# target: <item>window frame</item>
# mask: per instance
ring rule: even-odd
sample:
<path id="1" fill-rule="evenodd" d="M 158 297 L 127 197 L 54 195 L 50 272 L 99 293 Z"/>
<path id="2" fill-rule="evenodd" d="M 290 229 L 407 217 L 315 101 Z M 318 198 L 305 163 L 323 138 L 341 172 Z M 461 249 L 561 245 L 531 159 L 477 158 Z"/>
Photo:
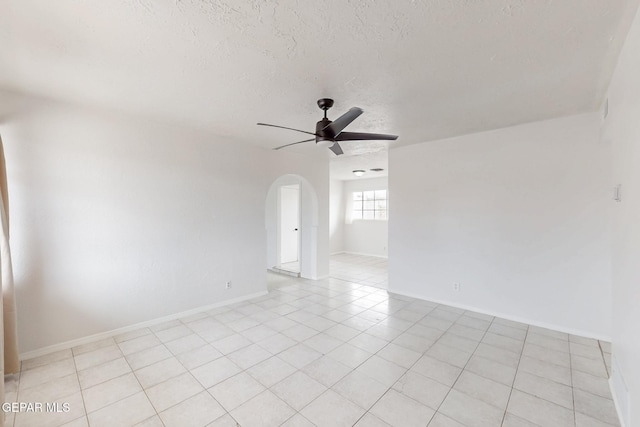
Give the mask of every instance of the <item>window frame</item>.
<path id="1" fill-rule="evenodd" d="M 388 189 L 381 189 L 377 190 L 369 190 L 351 191 L 351 199 L 352 203 L 351 214 L 353 220 L 376 221 L 388 221 Z M 365 218 L 365 212 L 371 212 L 373 216 L 372 218 Z M 365 203 L 369 202 L 373 204 L 373 208 L 366 208 Z M 380 207 L 379 202 L 384 202 L 384 207 Z M 356 209 L 357 203 L 360 203 L 360 208 Z M 380 197 L 380 193 L 384 193 L 384 198 Z M 378 217 L 381 212 L 383 217 Z M 365 192 L 370 194 L 365 196 Z"/>

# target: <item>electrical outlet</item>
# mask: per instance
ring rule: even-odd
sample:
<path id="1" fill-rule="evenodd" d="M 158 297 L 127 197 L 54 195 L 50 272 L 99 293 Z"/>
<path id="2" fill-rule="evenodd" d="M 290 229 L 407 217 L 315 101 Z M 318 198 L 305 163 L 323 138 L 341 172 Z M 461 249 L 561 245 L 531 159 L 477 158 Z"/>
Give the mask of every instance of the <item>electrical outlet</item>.
<path id="1" fill-rule="evenodd" d="M 226 284 L 226 289 L 230 289 L 232 286 L 231 281 L 227 281 Z"/>
<path id="2" fill-rule="evenodd" d="M 621 184 L 618 185 L 613 188 L 613 200 L 618 201 L 616 202 L 621 202 Z"/>
<path id="3" fill-rule="evenodd" d="M 460 292 L 460 283 L 456 282 L 454 282 L 453 285 L 453 290 L 456 292 Z"/>

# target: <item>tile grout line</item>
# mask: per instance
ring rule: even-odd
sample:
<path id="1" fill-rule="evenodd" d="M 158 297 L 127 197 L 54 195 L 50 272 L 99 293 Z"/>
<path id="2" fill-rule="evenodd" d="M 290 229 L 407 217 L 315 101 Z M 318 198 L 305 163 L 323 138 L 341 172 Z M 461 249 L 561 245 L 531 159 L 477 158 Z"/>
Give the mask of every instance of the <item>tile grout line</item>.
<path id="1" fill-rule="evenodd" d="M 275 395 L 271 389 L 275 386 L 293 375 L 298 372 L 302 372 L 302 368 L 298 369 L 296 369 L 296 371 L 282 379 L 275 384 L 269 387 L 265 387 L 265 391 L 269 391 Z M 296 323 L 297 323 L 297 325 L 290 327 L 292 328 L 297 326 L 300 325 L 307 327 L 305 324 L 296 320 L 288 318 L 287 316 L 292 313 L 294 313 L 298 311 L 304 311 L 306 307 L 301 307 L 303 308 L 295 307 L 298 308 L 298 309 L 286 315 L 279 315 L 282 317 L 286 317 Z M 318 331 L 313 328 L 309 328 L 312 329 L 317 332 L 317 333 L 309 337 L 302 341 L 299 341 L 290 337 L 287 338 L 292 339 L 298 343 L 293 346 L 301 344 L 304 345 L 304 341 L 305 341 L 316 336 L 322 334 L 320 333 L 324 333 L 324 331 Z M 297 414 L 301 414 L 299 415 L 306 419 L 306 417 L 297 410 L 294 408 L 293 408 L 285 402 L 283 401 L 284 405 L 285 404 L 294 411 L 294 414 L 286 420 L 285 421 L 285 422 L 289 419 L 293 417 Z M 245 373 L 250 376 L 250 377 L 255 379 L 251 374 L 247 372 L 250 369 L 254 366 L 262 362 L 258 362 L 258 363 L 247 368 L 242 370 L 241 373 Z M 305 407 L 311 404 L 312 403 L 322 395 L 327 392 L 325 391 L 315 398 L 310 402 L 305 405 Z M 275 354 L 271 354 L 271 357 L 275 357 L 279 354 L 287 350 L 288 349 L 285 349 Z M 298 298 L 292 301 L 296 301 L 304 299 L 312 295 L 308 295 L 308 296 Z M 356 368 L 353 368 L 351 371 L 343 376 L 343 378 L 351 373 L 351 372 L 355 371 Z M 239 407 L 241 406 L 251 399 L 250 399 L 237 406 Z M 346 292 L 340 293 L 339 295 L 347 294 L 349 293 L 348 291 Z M 231 416 L 230 412 L 225 410 L 226 414 L 229 414 L 233 419 L 233 416 Z M 338 325 L 344 324 L 341 322 L 336 322 L 337 326 Z M 361 331 L 357 336 L 361 335 L 365 331 Z M 371 357 L 374 355 L 372 354 L 371 356 L 361 363 L 362 364 L 363 363 Z M 353 315 L 348 318 L 349 319 L 353 317 L 357 316 L 357 314 L 355 315 Z M 346 303 L 342 305 L 340 306 L 342 306 L 352 303 L 350 302 L 351 303 Z M 327 355 L 323 353 L 321 357 L 323 357 Z M 327 390 L 331 390 L 331 387 L 327 387 Z M 347 343 L 345 340 L 341 345 Z M 309 364 L 305 365 L 305 367 L 310 364 L 314 362 L 310 362 Z M 206 390 L 208 393 L 211 394 L 207 388 Z M 317 315 L 318 317 L 322 316 L 323 318 L 325 317 L 321 315 Z M 311 293 L 314 295 L 318 295 L 320 294 Z M 239 332 L 233 331 L 240 334 L 241 335 L 243 335 Z M 314 304 L 310 304 L 308 307 Z M 223 355 L 223 357 L 226 357 L 226 355 Z M 233 376 L 239 375 L 239 373 L 235 375 Z M 291 329 L 289 328 L 288 328 L 284 330 Z M 224 380 L 219 383 L 225 381 L 227 380 Z M 215 397 L 212 396 L 214 399 L 215 401 Z M 332 310 L 336 309 L 334 308 L 332 308 Z M 264 384 L 260 384 L 263 386 L 264 386 Z M 264 392 L 264 391 L 260 393 L 258 394 L 260 394 Z M 224 406 L 220 405 L 222 406 L 224 410 Z M 326 306 L 329 308 L 331 308 L 331 307 Z M 305 408 L 303 406 L 303 408 L 301 410 Z M 378 324 L 379 322 L 375 323 Z M 264 349 L 267 351 L 269 350 Z M 279 333 L 283 331 L 278 332 Z M 260 346 L 261 348 L 263 347 L 261 346 Z M 331 297 L 326 297 L 329 298 Z M 362 310 L 365 311 L 367 310 Z M 332 319 L 327 319 L 330 320 Z M 245 348 L 247 347 L 242 347 Z"/>
<path id="2" fill-rule="evenodd" d="M 540 362 L 546 363 L 552 365 L 556 367 L 565 368 L 570 371 L 570 376 L 572 377 L 573 368 L 571 366 L 571 352 L 561 352 L 568 356 L 570 362 L 568 367 L 557 363 L 545 360 L 532 356 L 528 356 L 523 354 L 522 352 L 521 357 L 529 357 L 534 359 Z M 539 375 L 536 373 L 528 372 L 524 372 L 527 374 L 535 377 L 544 380 L 552 382 L 557 385 L 568 387 L 572 389 L 572 394 L 574 389 L 573 385 L 569 385 L 544 376 Z M 544 397 L 534 395 L 528 392 L 517 390 L 519 391 L 547 402 L 568 410 L 572 410 L 571 409 L 561 405 Z M 587 374 L 592 375 L 587 372 L 581 371 L 576 369 L 576 371 Z M 590 392 L 585 390 L 579 389 L 579 390 L 594 394 Z M 549 348 L 543 347 L 548 350 L 554 350 Z M 524 342 L 525 347 L 528 342 Z M 533 331 L 532 334 L 536 334 Z M 527 337 L 529 334 L 527 332 Z M 518 367 L 520 364 L 518 362 Z"/>
<path id="3" fill-rule="evenodd" d="M 573 360 L 572 356 L 571 347 L 570 336 L 568 336 L 569 356 L 569 372 L 570 376 L 569 376 L 571 384 L 572 403 L 573 407 L 573 414 L 574 424 L 573 422 L 574 427 L 577 427 L 577 421 L 576 400 L 574 387 L 573 380 Z"/>
<path id="4" fill-rule="evenodd" d="M 296 414 L 300 414 L 304 419 L 307 419 L 301 412 L 303 409 L 310 405 L 329 390 L 333 391 L 332 388 L 334 386 L 343 379 L 347 376 L 356 371 L 358 367 L 362 366 L 365 363 L 375 355 L 382 349 L 387 347 L 391 342 L 388 342 L 387 344 L 375 353 L 370 353 L 372 354 L 360 363 L 360 364 L 353 368 L 346 374 L 337 381 L 330 387 L 327 387 L 327 390 L 324 391 L 319 395 L 311 401 L 298 411 L 296 411 Z M 379 399 L 371 405 L 369 409 L 361 408 L 366 410 L 365 411 L 354 423 L 354 426 L 363 417 L 368 413 L 370 408 L 374 406 L 377 401 L 388 392 L 391 388 L 390 386 L 381 396 Z M 377 325 L 381 323 L 381 321 L 377 322 L 376 323 L 353 337 L 348 341 L 344 341 L 341 345 L 347 344 L 348 343 L 353 339 L 366 333 L 366 331 Z M 338 326 L 339 325 L 344 325 L 343 322 L 359 315 L 360 313 L 357 314 L 349 317 L 350 318 L 345 319 L 341 322 L 336 322 Z M 361 407 L 355 402 L 354 402 L 350 399 L 345 397 L 334 391 L 334 393 L 338 394 L 342 397 L 346 399 L 353 404 L 354 404 L 359 407 Z M 322 357 L 326 356 L 334 360 L 331 356 L 327 356 L 329 355 L 324 353 Z M 364 309 L 361 313 L 368 310 L 369 309 Z M 288 376 L 287 378 L 296 373 L 294 371 L 294 373 Z M 310 362 L 309 364 L 305 365 L 305 367 L 310 364 L 314 362 Z M 381 339 L 380 337 L 374 336 L 376 338 Z M 298 369 L 298 371 L 302 371 L 302 369 Z M 341 362 L 336 360 L 338 363 L 342 363 Z M 347 304 L 351 304 L 353 302 L 351 302 Z M 346 293 L 344 294 L 348 293 L 350 292 L 344 292 Z M 359 349 L 365 351 L 367 350 Z M 281 381 L 276 384 L 276 385 L 281 382 Z M 295 416 L 294 414 L 291 418 Z M 378 380 L 373 379 L 376 381 Z M 270 386 L 269 391 L 271 388 Z M 302 342 L 299 343 L 302 344 Z M 364 297 L 359 297 L 362 298 Z M 385 316 L 388 317 L 390 316 Z M 360 347 L 355 347 L 358 348 Z"/>
<path id="5" fill-rule="evenodd" d="M 434 413 L 429 422 L 430 424 L 433 419 L 439 412 L 439 410 L 442 405 L 449 395 L 451 391 L 464 371 L 464 370 L 469 362 L 473 356 L 482 339 L 486 334 L 490 326 L 484 331 L 483 336 L 480 341 L 476 344 L 476 346 L 471 354 L 471 355 L 465 364 L 464 367 L 460 368 L 460 372 L 454 381 L 449 388 L 448 392 L 447 392 L 438 406 L 438 408 L 436 408 Z M 458 317 L 434 342 L 423 354 L 424 355 L 425 355 L 427 351 L 437 344 L 444 335 L 455 325 L 456 321 L 460 319 L 464 314 L 465 310 L 462 314 L 458 316 Z M 441 305 L 440 303 L 436 308 Z M 447 362 L 442 362 L 445 363 Z"/>
<path id="6" fill-rule="evenodd" d="M 356 369 L 374 356 L 378 352 L 374 353 L 373 353 L 358 365 L 350 370 L 350 371 L 343 376 L 330 387 L 329 387 L 324 386 L 328 389 L 321 393 L 309 402 L 303 407 L 299 410 L 292 408 L 295 412 L 292 416 L 288 418 L 285 422 L 292 418 L 298 414 L 306 420 L 308 419 L 301 413 L 302 410 L 310 405 L 323 395 L 329 390 L 333 391 L 332 387 L 343 379 L 347 376 L 356 371 Z M 314 362 L 312 361 L 306 365 L 302 368 L 298 369 L 297 370 L 297 371 L 289 375 L 270 387 L 267 388 L 269 391 L 278 384 L 290 377 L 298 372 L 302 372 L 303 368 L 309 365 L 310 364 Z M 370 308 L 367 308 L 359 313 L 351 316 L 344 320 L 340 322 L 336 322 L 336 325 L 332 326 L 333 327 L 338 325 L 342 325 L 348 327 L 350 326 L 344 325 L 344 321 L 351 319 L 368 310 Z M 382 321 L 378 321 L 373 325 L 363 331 L 358 330 L 360 332 L 349 340 L 350 341 L 355 338 L 364 334 L 369 329 L 370 329 L 376 325 L 377 325 Z M 328 306 L 326 307 L 333 309 L 329 311 L 331 311 L 335 310 L 348 304 L 352 304 L 354 300 L 353 300 L 348 303 L 341 305 L 337 308 L 333 308 Z M 355 421 L 354 425 L 363 417 L 369 412 L 369 410 L 364 408 L 361 409 L 365 409 L 365 411 L 358 420 Z M 315 360 L 318 360 L 323 357 L 328 357 L 333 360 L 334 360 L 339 363 L 342 363 L 332 358 L 327 354 L 323 353 L 321 357 Z M 326 331 L 326 329 L 323 331 L 321 331 L 314 335 L 306 339 L 308 339 L 312 338 Z M 343 397 L 345 396 L 339 395 L 342 397 L 346 399 L 357 406 L 360 407 L 358 404 L 352 401 L 348 398 Z M 328 319 L 321 314 L 317 316 L 333 321 L 332 319 Z M 340 346 L 348 343 L 348 341 L 343 341 L 338 347 Z M 338 295 L 343 295 L 351 293 L 349 292 L 343 292 L 345 293 L 341 293 Z M 282 353 L 282 351 L 281 351 L 273 356 L 278 356 L 276 355 Z M 299 341 L 298 344 L 305 344 L 301 341 Z M 356 300 L 361 298 L 365 298 L 363 297 L 358 297 L 360 298 L 356 298 Z M 370 406 L 372 407 L 375 405 L 375 401 L 374 404 Z M 302 323 L 299 323 L 305 326 L 307 326 Z M 345 313 L 350 314 L 352 313 L 345 312 Z M 332 336 L 332 338 L 334 338 L 339 339 L 337 338 Z M 305 374 L 306 375 L 307 374 L 303 372 L 303 374 Z M 354 283 L 352 282 L 347 282 L 350 283 Z M 339 279 L 337 280 L 341 280 L 343 279 Z M 325 385 L 321 383 L 323 386 Z M 386 393 L 389 389 L 387 389 Z M 330 297 L 327 298 L 331 299 Z M 342 341 L 341 339 L 338 340 Z M 318 380 L 313 379 L 316 381 Z M 335 390 L 334 393 L 336 393 Z M 390 316 L 385 316 L 388 317 Z M 356 328 L 351 328 L 354 329 Z M 375 337 L 378 338 L 380 337 Z"/>
<path id="7" fill-rule="evenodd" d="M 84 411 L 84 415 L 87 421 L 88 426 L 90 427 L 90 423 L 88 413 L 86 406 L 85 399 L 82 386 L 79 379 L 79 372 L 77 366 L 73 349 L 71 349 L 72 357 L 76 378 L 77 379 L 80 392 L 80 398 L 81 396 Z"/>
<path id="8" fill-rule="evenodd" d="M 443 403 L 444 403 L 458 381 L 460 377 L 465 371 L 467 366 L 470 362 L 478 348 L 480 344 L 485 337 L 494 322 L 496 317 L 493 315 L 492 319 L 487 328 L 484 332 L 481 338 L 476 345 L 469 358 L 454 381 L 449 389 L 449 390 L 441 402 L 436 411 L 436 414 L 439 413 L 439 410 Z M 460 393 L 466 394 L 461 391 Z"/>
<path id="9" fill-rule="evenodd" d="M 165 424 L 160 415 L 160 414 L 147 393 L 147 389 L 142 385 L 129 361 L 126 356 L 124 356 L 125 360 L 129 366 L 134 377 L 142 389 L 147 399 L 155 411 L 155 415 L 164 427 Z M 169 328 L 163 329 L 158 331 L 154 331 L 153 329 L 149 328 L 151 333 L 155 338 L 159 340 L 162 346 L 167 349 L 167 350 L 190 374 L 190 371 L 183 366 L 181 362 L 177 359 L 176 355 L 167 348 L 164 341 L 163 341 L 157 336 L 156 332 L 160 332 L 164 330 L 171 329 Z M 153 387 L 157 385 L 162 384 L 180 375 L 180 374 L 173 377 L 167 379 L 159 383 L 152 386 Z M 191 396 L 165 409 L 166 410 L 183 402 L 194 396 Z M 162 360 L 140 368 L 138 369 L 142 369 L 152 365 L 169 359 L 167 358 Z M 140 422 L 143 422 L 154 417 L 150 417 Z M 184 324 L 180 319 L 176 319 L 182 324 Z M 188 328 L 194 333 L 196 332 Z M 146 349 L 140 350 L 145 351 Z"/>
<path id="10" fill-rule="evenodd" d="M 21 360 L 20 363 L 20 370 L 18 374 L 17 388 L 16 393 L 16 402 L 17 402 L 21 401 L 19 399 L 21 390 L 20 386 L 23 369 L 23 364 Z M 11 425 L 14 427 L 16 422 L 17 414 L 14 414 L 13 419 Z M 3 413 L 3 415 L 6 420 L 6 414 Z"/>
<path id="11" fill-rule="evenodd" d="M 471 355 L 465 364 L 465 366 L 461 368 L 457 367 L 458 366 L 451 365 L 461 370 L 456 379 L 449 388 L 449 390 L 444 397 L 436 409 L 432 417 L 430 418 L 429 423 L 434 419 L 432 418 L 439 413 L 439 410 L 443 403 L 446 399 L 455 385 L 461 375 L 475 352 L 480 343 L 486 334 L 488 330 L 488 328 L 484 331 L 483 336 L 477 343 L 475 348 L 471 353 Z M 448 332 L 464 314 L 468 310 L 465 310 L 451 324 L 429 347 L 428 349 L 424 351 L 422 356 L 425 356 L 427 352 L 435 345 L 439 342 L 442 337 Z M 440 306 L 443 304 L 439 304 L 435 307 L 428 313 L 419 320 L 421 320 Z M 411 367 L 415 366 L 415 364 L 421 359 L 419 358 Z M 438 359 L 435 359 L 443 363 L 449 363 L 443 362 Z M 434 381 L 439 383 L 439 381 L 435 380 Z M 420 321 L 416 321 L 416 325 L 417 323 Z M 451 333 L 457 336 L 457 334 Z M 409 368 L 407 371 L 411 370 Z M 419 373 L 415 373 L 419 375 Z M 430 357 L 432 356 L 427 356 Z"/>
<path id="12" fill-rule="evenodd" d="M 519 367 L 521 362 L 524 355 L 524 348 L 527 342 L 527 338 L 529 334 L 529 326 L 528 324 L 526 330 L 525 335 L 520 353 L 520 358 L 519 356 L 518 362 L 516 366 L 516 370 L 509 393 L 509 397 L 506 404 L 504 411 L 503 418 L 501 425 L 504 425 L 508 411 L 509 404 L 512 396 L 516 379 L 519 371 Z M 531 420 L 526 420 L 531 423 L 534 424 Z"/>
<path id="13" fill-rule="evenodd" d="M 185 353 L 192 350 L 188 350 L 182 353 L 174 354 L 171 350 L 166 347 L 166 343 L 157 336 L 156 331 L 151 331 L 162 344 L 169 352 L 180 364 L 186 371 L 190 376 L 194 378 L 199 385 L 203 388 L 203 392 L 206 392 L 224 411 L 225 413 L 219 417 L 213 420 L 212 422 L 218 419 L 227 415 L 237 422 L 230 413 L 212 394 L 209 389 L 215 386 L 216 384 L 208 388 L 203 384 L 192 374 L 192 370 L 188 368 L 178 359 L 178 355 Z M 223 358 L 227 358 L 228 354 L 224 354 L 220 351 L 215 348 L 212 344 L 190 327 L 186 324 L 191 322 L 183 322 L 182 319 L 177 319 L 182 325 L 189 329 L 192 333 L 205 341 L 208 344 L 204 344 L 210 346 L 220 353 L 221 357 L 213 360 L 215 360 Z M 176 406 L 181 404 L 197 395 L 203 393 L 199 392 L 194 395 L 187 397 L 179 402 L 176 403 L 164 409 L 163 412 L 168 410 Z M 230 378 L 232 378 L 246 371 L 239 366 L 236 365 L 231 359 L 228 360 L 242 370 L 226 379 L 221 381 L 217 385 L 225 381 Z M 153 386 L 154 387 L 157 385 L 162 384 L 166 382 L 183 374 L 180 374 L 173 377 L 167 379 Z M 246 348 L 253 344 L 249 344 L 238 349 L 235 349 L 232 353 Z M 165 425 L 160 415 L 156 410 L 156 414 L 160 420 L 163 425 Z M 196 369 L 197 368 L 211 362 L 206 362 L 192 369 Z M 241 333 L 232 329 L 235 334 L 243 335 Z M 179 337 L 175 339 L 167 342 L 172 342 L 183 337 Z M 228 311 L 238 311 L 232 308 L 232 309 Z M 144 390 L 146 395 L 146 390 L 143 386 L 143 392 Z M 208 316 L 213 318 L 217 321 L 214 316 Z M 152 406 L 154 406 L 154 411 L 156 408 L 152 402 Z M 151 401 L 147 394 L 147 397 L 151 403 Z M 225 323 L 219 322 L 223 325 Z M 226 338 L 224 336 L 221 340 Z M 245 315 L 244 317 L 250 317 Z M 161 332 L 161 330 L 157 332 Z"/>
<path id="14" fill-rule="evenodd" d="M 358 423 L 367 413 L 370 413 L 370 409 L 374 407 L 389 391 L 393 389 L 393 385 L 395 385 L 399 379 L 398 379 L 390 386 L 387 389 L 376 401 L 374 401 L 368 409 L 365 409 L 365 413 L 360 416 L 354 423 L 354 425 Z M 415 321 L 412 326 L 404 330 L 403 333 L 404 333 L 413 326 L 415 326 L 419 321 L 423 319 L 434 310 L 435 310 L 436 306 L 432 309 L 420 318 L 420 319 Z M 392 342 L 390 342 L 368 358 L 359 365 L 360 366 L 375 355 L 385 348 L 389 346 Z M 421 357 L 416 360 L 409 368 L 405 368 L 406 371 L 400 378 L 406 374 L 420 359 L 428 349 L 423 352 Z M 404 396 L 410 399 L 415 401 L 416 400 L 408 396 Z M 420 402 L 417 402 L 421 404 L 428 407 Z M 434 342 L 429 348 L 435 344 Z M 374 413 L 370 415 L 375 416 Z M 387 360 L 379 356 L 378 356 L 385 360 Z M 388 361 L 390 363 L 394 362 Z M 355 367 L 354 372 L 356 368 Z"/>
<path id="15" fill-rule="evenodd" d="M 568 387 L 571 389 L 572 399 L 572 408 L 570 409 L 566 407 L 548 399 L 547 397 L 538 396 L 529 392 L 521 391 L 521 392 L 557 406 L 573 412 L 574 426 L 577 426 L 577 419 L 576 414 L 579 412 L 576 410 L 575 399 L 575 392 L 576 388 L 573 383 L 573 376 L 574 372 L 570 338 L 572 334 L 568 334 L 567 341 L 566 341 L 569 347 L 569 352 L 566 352 L 569 362 L 569 367 L 557 363 L 533 357 L 537 360 L 558 367 L 566 368 L 569 371 L 570 385 L 566 384 L 544 376 L 541 376 L 536 373 L 527 372 L 527 374 L 544 380 L 549 381 L 561 386 Z M 600 378 L 600 377 L 579 369 L 575 369 L 576 372 Z M 588 390 L 577 388 L 577 390 L 599 397 L 606 398 L 595 394 Z M 550 337 L 559 341 L 563 342 L 565 341 L 554 337 Z M 563 351 L 551 349 L 552 350 L 564 353 Z M 537 333 L 531 332 L 535 335 Z M 548 350 L 550 348 L 544 347 Z M 525 356 L 523 352 L 522 356 Z M 595 360 L 589 358 L 586 359 Z"/>
<path id="16" fill-rule="evenodd" d="M 346 377 L 357 370 L 357 368 L 361 366 L 387 346 L 393 342 L 389 341 L 388 341 L 386 345 L 378 350 L 376 353 L 370 353 L 372 354 L 360 363 L 360 364 L 353 368 L 346 374 L 330 387 L 327 387 L 327 390 L 332 390 L 332 387 Z M 354 424 L 355 424 L 363 417 L 368 413 L 370 412 L 369 410 L 390 390 L 392 389 L 393 385 L 391 385 L 369 408 L 370 409 L 361 408 L 366 410 L 365 411 L 365 412 L 358 418 Z M 373 325 L 356 335 L 349 340 L 350 341 L 353 339 L 366 333 L 366 331 L 377 325 L 381 323 L 383 321 L 378 321 Z M 300 413 L 300 411 L 313 403 L 316 400 L 325 393 L 327 392 L 325 391 L 304 406 L 301 410 L 296 412 L 306 419 L 303 414 Z M 434 307 L 428 312 L 419 319 L 414 322 L 413 322 L 412 326 L 415 325 L 421 320 L 434 310 L 437 307 Z M 358 316 L 358 314 L 356 314 L 338 323 L 339 325 L 343 325 L 343 322 L 352 318 Z M 352 400 L 341 395 L 340 396 L 346 399 L 357 406 L 360 407 L 357 403 L 352 401 Z M 386 341 L 385 339 L 378 337 L 374 335 L 368 334 L 376 338 L 381 339 Z M 344 341 L 341 345 L 347 344 L 348 342 L 349 341 Z M 410 327 L 403 330 L 402 331 L 403 333 L 407 331 Z M 394 363 L 392 362 L 387 360 L 381 357 L 384 360 L 390 363 Z M 330 358 L 332 357 L 325 354 L 322 355 Z M 364 309 L 361 313 L 368 310 L 369 309 Z M 292 375 L 296 373 L 290 374 L 287 378 Z M 365 297 L 361 297 L 357 299 L 363 298 L 367 298 Z M 302 369 L 297 370 L 302 372 Z M 376 382 L 378 380 L 372 379 Z M 388 291 L 386 291 L 386 292 L 388 296 Z M 396 330 L 398 329 L 392 328 L 390 328 Z M 348 291 L 344 294 L 349 293 Z M 402 367 L 400 368 L 407 369 L 403 367 Z M 386 316 L 387 318 L 391 316 Z M 417 361 L 413 363 L 417 363 Z M 411 399 L 415 401 L 415 400 L 411 398 Z M 423 403 L 417 402 L 421 404 Z M 339 362 L 340 364 L 340 361 L 336 361 Z M 408 368 L 407 371 L 409 370 Z M 282 381 L 278 382 L 279 383 Z"/>
<path id="17" fill-rule="evenodd" d="M 155 407 L 149 398 L 145 388 L 143 387 L 138 378 L 135 374 L 135 370 L 134 370 L 126 356 L 123 352 L 118 342 L 115 342 L 115 337 L 114 340 L 115 344 L 122 354 L 123 358 L 129 367 L 131 373 L 140 387 L 142 391 L 153 408 L 156 416 L 160 419 L 161 423 L 164 425 Z M 111 403 L 103 408 L 100 408 L 94 411 L 95 412 L 112 405 L 112 404 L 120 402 L 134 395 L 134 394 L 130 395 Z M 130 373 L 126 373 L 119 376 L 108 380 L 98 384 L 95 386 L 105 383 L 110 380 L 123 377 Z M 87 420 L 90 426 L 89 415 L 87 412 Z M 155 336 L 153 331 L 150 332 Z M 126 340 L 122 342 L 130 341 L 131 340 Z M 152 418 L 150 417 L 142 421 Z M 140 351 L 146 351 L 144 349 Z"/>

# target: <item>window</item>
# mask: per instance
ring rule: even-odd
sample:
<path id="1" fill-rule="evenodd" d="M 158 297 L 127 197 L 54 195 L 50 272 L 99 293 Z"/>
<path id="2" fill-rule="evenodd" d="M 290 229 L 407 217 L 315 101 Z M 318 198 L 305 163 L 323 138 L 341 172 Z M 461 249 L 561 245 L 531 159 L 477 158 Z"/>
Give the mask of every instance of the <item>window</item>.
<path id="1" fill-rule="evenodd" d="M 376 190 L 374 191 L 361 191 L 353 193 L 353 208 L 352 217 L 353 219 L 376 220 L 387 220 L 387 190 Z"/>

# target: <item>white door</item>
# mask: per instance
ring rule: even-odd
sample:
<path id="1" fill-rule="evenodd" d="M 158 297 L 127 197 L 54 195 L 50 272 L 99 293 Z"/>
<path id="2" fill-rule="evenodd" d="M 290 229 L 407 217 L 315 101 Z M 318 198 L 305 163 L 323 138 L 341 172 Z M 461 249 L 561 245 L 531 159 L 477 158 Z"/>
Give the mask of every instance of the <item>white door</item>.
<path id="1" fill-rule="evenodd" d="M 280 264 L 294 262 L 299 261 L 299 184 L 280 187 Z"/>

